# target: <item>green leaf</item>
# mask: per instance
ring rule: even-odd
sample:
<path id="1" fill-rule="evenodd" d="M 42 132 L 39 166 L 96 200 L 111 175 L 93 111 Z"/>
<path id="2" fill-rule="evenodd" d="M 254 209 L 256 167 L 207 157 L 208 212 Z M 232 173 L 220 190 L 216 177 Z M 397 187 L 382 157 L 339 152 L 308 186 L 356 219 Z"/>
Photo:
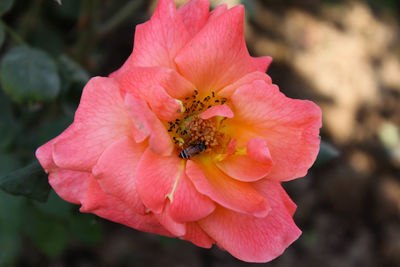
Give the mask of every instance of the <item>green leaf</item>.
<path id="1" fill-rule="evenodd" d="M 0 178 L 0 189 L 8 193 L 16 195 L 22 195 L 41 201 L 46 201 L 49 193 L 50 187 L 47 180 L 47 176 L 38 162 L 34 162 L 26 167 L 15 171 Z"/>
<path id="2" fill-rule="evenodd" d="M 51 58 L 43 51 L 25 46 L 18 46 L 7 52 L 2 61 L 2 67 L 0 75 L 3 89 L 15 102 L 34 101 L 41 101 L 50 100 L 56 98 L 60 90 L 60 79 L 57 72 L 56 67 Z"/>
<path id="3" fill-rule="evenodd" d="M 63 83 L 62 82 L 63 90 L 65 91 L 70 87 L 74 85 L 76 85 L 81 91 L 83 87 L 89 80 L 89 74 L 77 63 L 67 56 L 65 55 L 61 55 L 58 59 L 58 65 Z"/>
<path id="4" fill-rule="evenodd" d="M 4 29 L 1 23 L 0 25 L 0 47 L 2 46 L 5 39 L 5 34 Z"/>
<path id="5" fill-rule="evenodd" d="M 1 16 L 9 10 L 10 10 L 13 4 L 14 0 L 0 0 L 0 16 Z"/>
<path id="6" fill-rule="evenodd" d="M 0 267 L 1 266 L 7 267 L 15 265 L 14 264 L 17 260 L 19 256 L 21 245 L 20 239 L 18 234 L 14 233 L 6 232 L 2 232 L 0 228 Z"/>
<path id="7" fill-rule="evenodd" d="M 91 214 L 77 214 L 71 217 L 70 228 L 71 234 L 80 241 L 87 245 L 94 245 L 101 241 L 103 234 L 101 226 L 94 218 Z"/>
<path id="8" fill-rule="evenodd" d="M 23 220 L 22 212 L 24 207 L 24 199 L 12 196 L 0 191 L 0 266 L 13 266 L 14 263 L 18 258 L 21 246 L 20 245 L 20 240 L 19 233 L 21 225 Z"/>
<path id="9" fill-rule="evenodd" d="M 20 126 L 15 119 L 12 113 L 10 102 L 7 96 L 0 90 L 0 150 L 5 149 L 10 146 L 19 131 Z M 5 174 L 0 171 L 0 175 Z M 1 162 L 0 165 L 1 167 Z"/>
<path id="10" fill-rule="evenodd" d="M 340 155 L 340 153 L 335 147 L 328 143 L 323 141 L 321 141 L 319 154 L 318 155 L 315 163 L 314 166 L 320 166 L 327 163 Z"/>
<path id="11" fill-rule="evenodd" d="M 57 257 L 63 253 L 67 246 L 68 242 L 68 234 L 65 226 L 62 221 L 42 213 L 34 208 L 35 207 L 31 207 L 26 210 L 25 217 L 26 221 L 24 227 L 24 232 L 35 245 L 44 253 L 49 257 L 53 258 Z"/>

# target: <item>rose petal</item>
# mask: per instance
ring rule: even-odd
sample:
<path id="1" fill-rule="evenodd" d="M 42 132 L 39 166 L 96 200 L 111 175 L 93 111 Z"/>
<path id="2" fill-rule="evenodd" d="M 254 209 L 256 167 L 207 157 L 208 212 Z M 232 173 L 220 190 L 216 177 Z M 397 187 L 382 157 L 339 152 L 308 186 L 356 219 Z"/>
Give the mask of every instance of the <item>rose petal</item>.
<path id="1" fill-rule="evenodd" d="M 267 175 L 270 171 L 273 165 L 270 153 L 267 145 L 265 141 L 261 139 L 250 139 L 247 145 L 247 151 L 246 155 L 232 155 L 221 161 L 216 164 L 221 170 L 229 176 L 240 181 L 250 182 L 259 180 Z"/>
<path id="2" fill-rule="evenodd" d="M 200 31 L 200 29 L 204 26 L 207 21 L 209 14 L 209 0 L 193 0 L 187 2 L 178 9 L 178 14 L 182 19 L 191 38 Z"/>
<path id="3" fill-rule="evenodd" d="M 200 92 L 208 92 L 212 90 L 217 91 L 240 78 L 248 73 L 256 71 L 256 67 L 253 60 L 248 53 L 243 34 L 244 12 L 243 6 L 236 6 L 221 15 L 205 25 L 203 29 L 178 53 L 175 59 L 181 74 L 193 83 Z"/>
<path id="4" fill-rule="evenodd" d="M 82 202 L 81 212 L 88 212 L 93 213 L 103 218 L 119 223 L 123 224 L 141 231 L 160 234 L 162 235 L 171 236 L 171 234 L 161 226 L 156 218 L 151 213 L 144 215 L 138 214 L 131 209 L 125 203 L 114 197 L 103 192 L 100 186 L 94 177 L 90 177 L 88 187 L 86 198 Z"/>
<path id="5" fill-rule="evenodd" d="M 167 197 L 173 195 L 176 185 L 182 177 L 184 172 L 184 165 L 182 160 L 175 155 L 171 156 L 161 156 L 152 152 L 149 148 L 143 154 L 136 168 L 136 180 L 137 190 L 144 204 L 153 212 L 158 214 L 162 212 Z"/>
<path id="6" fill-rule="evenodd" d="M 131 135 L 132 124 L 130 121 L 122 100 L 117 82 L 110 78 L 95 77 L 91 79 L 85 87 L 81 98 L 81 102 L 76 112 L 74 122 L 68 131 L 59 136 L 53 145 L 53 159 L 57 166 L 68 169 L 83 171 L 90 171 L 104 150 L 115 141 L 122 137 Z"/>
<path id="7" fill-rule="evenodd" d="M 234 83 L 227 86 L 218 92 L 218 96 L 228 98 L 230 98 L 235 91 L 242 86 L 248 84 L 252 84 L 254 81 L 259 80 L 264 81 L 268 84 L 272 84 L 272 81 L 270 77 L 266 74 L 262 72 L 257 71 L 248 74 L 243 77 Z"/>
<path id="8" fill-rule="evenodd" d="M 213 243 L 215 243 L 215 241 L 206 234 L 196 222 L 192 222 L 190 223 L 186 223 L 186 233 L 183 239 L 187 240 L 202 248 L 211 248 Z"/>
<path id="9" fill-rule="evenodd" d="M 287 211 L 280 195 L 280 184 L 277 182 L 264 181 L 261 183 L 268 183 L 268 186 L 264 186 L 265 190 L 259 190 L 268 200 L 272 208 L 266 218 L 256 218 L 252 216 L 235 212 L 219 206 L 211 215 L 199 221 L 200 225 L 205 231 L 212 238 L 221 246 L 234 256 L 244 261 L 251 262 L 267 262 L 281 255 L 286 248 L 300 236 L 301 232 L 294 223 L 290 215 Z"/>
<path id="10" fill-rule="evenodd" d="M 128 60 L 132 61 L 130 66 L 164 66 L 168 68 L 175 69 L 174 59 L 176 55 L 187 42 L 190 37 L 182 20 L 178 14 L 173 0 L 160 0 L 154 13 L 149 21 L 137 26 L 135 32 L 133 55 Z"/>
<path id="11" fill-rule="evenodd" d="M 162 226 L 163 226 L 170 232 L 175 236 L 180 237 L 185 235 L 186 231 L 186 224 L 184 223 L 180 223 L 176 221 L 171 217 L 170 212 L 170 205 L 169 201 L 165 201 L 165 206 L 162 212 L 158 214 L 154 214 L 154 215 L 158 220 Z"/>
<path id="12" fill-rule="evenodd" d="M 174 148 L 170 137 L 166 129 L 159 119 L 155 115 L 148 107 L 144 100 L 137 98 L 130 94 L 126 94 L 125 99 L 125 103 L 127 111 L 131 119 L 136 130 L 136 134 L 138 134 L 134 136 L 136 142 L 140 142 L 144 140 L 143 136 L 144 137 L 149 136 L 149 145 L 150 149 L 156 153 L 162 155 L 170 155 Z"/>
<path id="13" fill-rule="evenodd" d="M 209 197 L 216 202 L 223 206 L 235 211 L 250 214 L 259 217 L 264 217 L 268 214 L 270 207 L 268 203 L 250 184 L 234 180 L 226 175 L 210 162 L 204 163 L 196 163 L 192 160 L 187 160 L 186 173 L 191 180 L 198 191 L 203 194 Z"/>
<path id="14" fill-rule="evenodd" d="M 232 118 L 234 115 L 232 111 L 229 107 L 228 105 L 224 104 L 222 105 L 212 106 L 205 111 L 200 114 L 199 116 L 200 118 L 205 120 L 211 118 L 215 116 L 220 116 L 230 118 Z"/>
<path id="15" fill-rule="evenodd" d="M 49 182 L 52 187 L 59 196 L 63 199 L 69 202 L 76 204 L 81 204 L 84 199 L 85 199 L 89 181 L 90 179 L 90 173 L 86 172 L 75 171 L 59 169 L 56 169 L 51 172 L 49 176 Z"/>
<path id="16" fill-rule="evenodd" d="M 136 167 L 139 161 L 139 160 L 146 148 L 146 144 L 144 143 L 137 144 L 128 137 L 124 137 L 114 143 L 106 149 L 98 161 L 92 172 L 104 192 L 118 198 L 126 203 L 131 209 L 140 214 L 145 214 L 146 209 L 136 190 L 135 173 Z"/>
<path id="17" fill-rule="evenodd" d="M 152 94 L 148 92 L 151 87 L 159 85 L 164 88 L 169 95 L 174 98 L 181 99 L 194 93 L 195 87 L 191 83 L 174 70 L 161 66 L 156 66 L 154 67 L 133 67 L 125 70 L 125 71 L 120 78 L 120 85 L 122 90 L 149 101 L 151 100 Z"/>
<path id="18" fill-rule="evenodd" d="M 269 179 L 284 180 L 289 180 L 306 175 L 307 171 L 314 162 L 319 150 L 319 129 L 321 126 L 321 109 L 311 101 L 291 99 L 280 93 L 278 87 L 274 85 L 270 85 L 260 80 L 256 80 L 252 84 L 243 86 L 237 89 L 231 99 L 234 109 L 235 117 L 226 122 L 228 130 L 237 140 L 239 145 L 249 139 L 258 137 L 266 141 L 274 164 L 268 176 Z"/>
<path id="19" fill-rule="evenodd" d="M 199 219 L 203 218 L 207 216 L 215 210 L 215 206 L 214 202 L 204 195 L 199 193 L 185 173 L 182 173 L 182 176 L 177 183 L 175 190 L 171 198 L 170 211 L 171 217 L 175 220 L 179 222 L 195 221 Z"/>
<path id="20" fill-rule="evenodd" d="M 257 70 L 265 73 L 272 62 L 273 61 L 272 57 L 268 56 L 263 56 L 265 57 L 253 57 L 254 64 L 256 65 Z"/>

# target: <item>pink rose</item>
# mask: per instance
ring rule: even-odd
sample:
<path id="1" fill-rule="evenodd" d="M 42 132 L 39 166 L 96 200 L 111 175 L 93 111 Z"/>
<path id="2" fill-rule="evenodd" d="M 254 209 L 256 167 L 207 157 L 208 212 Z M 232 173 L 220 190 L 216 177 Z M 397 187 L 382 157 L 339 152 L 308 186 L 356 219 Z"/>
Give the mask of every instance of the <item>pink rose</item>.
<path id="1" fill-rule="evenodd" d="M 36 155 L 44 169 L 49 173 L 49 182 L 59 196 L 67 201 L 82 205 L 81 210 L 139 230 L 184 239 L 207 249 L 216 244 L 241 260 L 253 262 L 267 262 L 279 256 L 301 233 L 294 223 L 292 217 L 296 207 L 281 186 L 281 182 L 304 176 L 316 158 L 319 148 L 319 129 L 321 125 L 321 110 L 311 101 L 289 99 L 283 95 L 265 72 L 271 61 L 270 57 L 253 58 L 248 54 L 243 34 L 244 6 L 237 6 L 228 10 L 226 6 L 219 6 L 210 13 L 208 0 L 191 0 L 177 10 L 172 0 L 160 0 L 151 20 L 136 27 L 133 52 L 123 66 L 107 78 L 99 77 L 92 78 L 85 87 L 73 124 L 60 135 L 39 148 Z"/>

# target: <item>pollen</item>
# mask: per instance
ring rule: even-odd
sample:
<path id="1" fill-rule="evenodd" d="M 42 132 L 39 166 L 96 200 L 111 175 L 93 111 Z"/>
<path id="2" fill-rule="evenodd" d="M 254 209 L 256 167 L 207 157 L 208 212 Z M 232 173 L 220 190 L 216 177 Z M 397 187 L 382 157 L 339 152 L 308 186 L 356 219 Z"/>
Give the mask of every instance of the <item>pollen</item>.
<path id="1" fill-rule="evenodd" d="M 215 152 L 219 153 L 226 150 L 226 146 L 230 139 L 226 134 L 222 133 L 221 129 L 223 125 L 224 118 L 216 117 L 208 119 L 201 119 L 199 116 L 202 112 L 215 105 L 221 105 L 227 102 L 227 98 L 219 98 L 214 90 L 208 95 L 200 95 L 198 91 L 195 89 L 193 94 L 183 99 L 182 103 L 184 110 L 183 114 L 176 120 L 168 122 L 167 128 L 170 135 L 179 152 L 190 146 L 195 144 L 204 143 L 207 148 L 204 152 Z"/>

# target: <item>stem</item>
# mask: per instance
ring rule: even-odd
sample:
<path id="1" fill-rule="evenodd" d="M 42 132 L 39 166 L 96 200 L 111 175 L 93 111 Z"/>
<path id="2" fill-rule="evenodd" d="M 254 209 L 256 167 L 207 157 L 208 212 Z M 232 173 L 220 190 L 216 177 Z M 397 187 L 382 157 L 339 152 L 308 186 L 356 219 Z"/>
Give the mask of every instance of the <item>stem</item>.
<path id="1" fill-rule="evenodd" d="M 0 19 L 0 23 L 3 28 L 8 35 L 18 44 L 26 44 L 24 40 L 20 37 L 18 33 L 12 29 L 12 28 L 2 21 Z"/>
<path id="2" fill-rule="evenodd" d="M 99 36 L 103 36 L 107 34 L 125 22 L 134 13 L 140 8 L 143 2 L 143 0 L 131 0 L 124 6 L 112 17 L 105 23 L 101 26 L 99 28 L 98 32 Z"/>

